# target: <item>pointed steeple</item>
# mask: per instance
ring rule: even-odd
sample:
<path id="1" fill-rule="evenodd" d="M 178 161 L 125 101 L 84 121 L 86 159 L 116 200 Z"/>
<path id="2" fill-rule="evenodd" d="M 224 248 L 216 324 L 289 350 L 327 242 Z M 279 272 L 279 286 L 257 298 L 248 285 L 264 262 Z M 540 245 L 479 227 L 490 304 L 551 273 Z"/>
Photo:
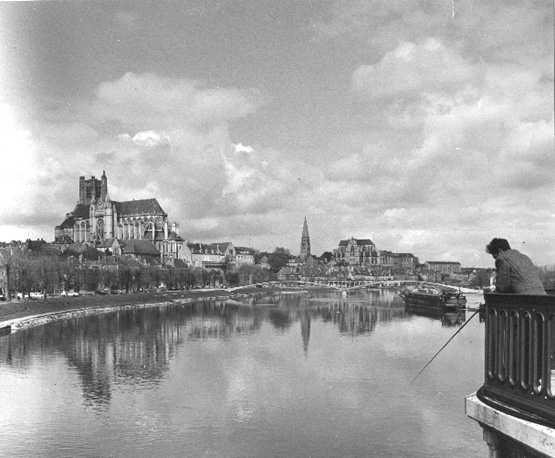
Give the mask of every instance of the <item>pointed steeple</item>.
<path id="1" fill-rule="evenodd" d="M 300 254 L 301 259 L 305 260 L 311 256 L 310 238 L 309 236 L 308 225 L 306 215 L 304 219 L 301 241 Z"/>

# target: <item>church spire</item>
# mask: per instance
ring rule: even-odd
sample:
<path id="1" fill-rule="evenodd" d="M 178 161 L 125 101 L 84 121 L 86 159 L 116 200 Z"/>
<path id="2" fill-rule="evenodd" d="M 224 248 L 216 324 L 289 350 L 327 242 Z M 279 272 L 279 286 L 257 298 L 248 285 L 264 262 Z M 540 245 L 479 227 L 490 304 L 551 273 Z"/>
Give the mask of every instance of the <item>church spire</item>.
<path id="1" fill-rule="evenodd" d="M 305 215 L 301 239 L 300 256 L 304 261 L 311 256 L 310 238 L 309 236 L 308 225 L 306 216 Z"/>

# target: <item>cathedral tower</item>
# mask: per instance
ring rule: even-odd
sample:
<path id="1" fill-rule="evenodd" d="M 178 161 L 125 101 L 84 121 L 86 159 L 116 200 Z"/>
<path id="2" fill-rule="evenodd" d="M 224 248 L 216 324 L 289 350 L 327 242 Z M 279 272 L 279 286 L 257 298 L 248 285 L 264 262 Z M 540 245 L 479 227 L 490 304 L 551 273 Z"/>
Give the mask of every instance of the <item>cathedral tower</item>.
<path id="1" fill-rule="evenodd" d="M 84 205 L 90 205 L 91 201 L 95 201 L 99 199 L 101 195 L 102 180 L 96 179 L 93 175 L 90 179 L 86 179 L 84 176 L 80 176 L 79 181 L 79 199 L 78 203 Z"/>
<path id="2" fill-rule="evenodd" d="M 300 255 L 301 259 L 305 260 L 311 256 L 310 238 L 309 236 L 307 219 L 305 215 L 302 234 L 301 240 Z"/>
<path id="3" fill-rule="evenodd" d="M 103 171 L 101 178 L 101 188 L 100 199 L 103 201 L 105 201 L 108 193 L 107 186 L 107 177 L 105 171 Z"/>

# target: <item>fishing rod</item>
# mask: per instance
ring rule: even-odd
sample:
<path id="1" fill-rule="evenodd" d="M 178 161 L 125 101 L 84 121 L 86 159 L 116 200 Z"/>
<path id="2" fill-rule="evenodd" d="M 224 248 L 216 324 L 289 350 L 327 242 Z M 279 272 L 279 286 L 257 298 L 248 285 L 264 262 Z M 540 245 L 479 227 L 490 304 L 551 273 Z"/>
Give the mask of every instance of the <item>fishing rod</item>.
<path id="1" fill-rule="evenodd" d="M 481 310 L 477 309 L 470 317 L 447 341 L 432 357 L 422 368 L 410 382 L 411 385 L 440 353 L 453 339 L 479 312 Z"/>
<path id="2" fill-rule="evenodd" d="M 461 309 L 461 311 L 465 310 L 463 311 L 469 311 L 471 312 L 483 310 L 480 308 L 475 308 L 467 307 L 463 309 Z"/>

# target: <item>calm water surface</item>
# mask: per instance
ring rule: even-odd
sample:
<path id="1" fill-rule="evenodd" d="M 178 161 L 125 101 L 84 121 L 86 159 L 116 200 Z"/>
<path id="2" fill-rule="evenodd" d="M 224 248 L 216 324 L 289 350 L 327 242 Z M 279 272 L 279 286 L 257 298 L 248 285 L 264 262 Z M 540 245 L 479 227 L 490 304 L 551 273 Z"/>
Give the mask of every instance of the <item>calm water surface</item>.
<path id="1" fill-rule="evenodd" d="M 15 456 L 242 457 L 487 457 L 479 426 L 464 416 L 464 396 L 480 387 L 483 370 L 483 327 L 476 317 L 412 385 L 410 380 L 461 323 L 465 316 L 425 317 L 406 313 L 401 300 L 389 292 L 371 292 L 342 298 L 338 295 L 265 295 L 228 302 L 214 301 L 122 312 L 59 322 L 0 339 L 0 456 Z M 477 305 L 480 298 L 469 299 Z"/>

